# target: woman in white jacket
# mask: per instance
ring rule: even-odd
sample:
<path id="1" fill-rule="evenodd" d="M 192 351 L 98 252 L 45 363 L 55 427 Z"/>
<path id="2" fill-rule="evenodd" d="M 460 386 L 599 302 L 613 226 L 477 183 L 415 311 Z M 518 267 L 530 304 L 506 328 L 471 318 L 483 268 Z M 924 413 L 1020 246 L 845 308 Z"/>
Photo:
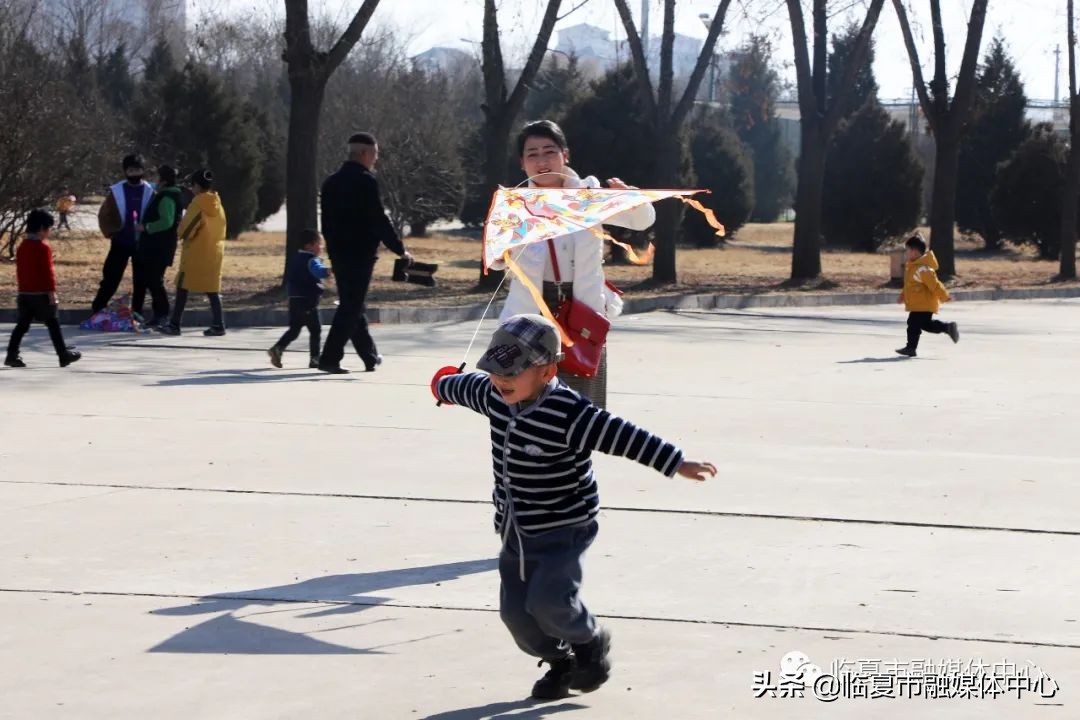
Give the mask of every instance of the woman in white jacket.
<path id="1" fill-rule="evenodd" d="M 587 229 L 557 237 L 553 242 L 562 283 L 557 288 L 548 243 L 533 243 L 513 255 L 522 272 L 537 287 L 543 289 L 544 298 L 552 312 L 556 312 L 560 301 L 559 289 L 565 298 L 572 297 L 611 319 L 621 312 L 622 305 L 617 295 L 606 286 L 603 268 L 603 241 Z M 565 135 L 556 123 L 547 120 L 528 123 L 517 137 L 517 148 L 522 166 L 531 187 L 601 187 L 599 182 L 593 175 L 582 179 L 569 166 L 569 152 Z M 563 381 L 602 408 L 606 405 L 607 352 L 605 348 L 597 374 L 593 379 L 560 374 Z M 501 320 L 517 314 L 539 312 L 533 297 L 525 286 L 514 277 L 501 314 Z M 646 204 L 612 217 L 606 224 L 644 231 L 655 222 L 655 212 L 651 204 Z M 609 187 L 626 189 L 630 187 L 616 177 L 606 181 Z"/>

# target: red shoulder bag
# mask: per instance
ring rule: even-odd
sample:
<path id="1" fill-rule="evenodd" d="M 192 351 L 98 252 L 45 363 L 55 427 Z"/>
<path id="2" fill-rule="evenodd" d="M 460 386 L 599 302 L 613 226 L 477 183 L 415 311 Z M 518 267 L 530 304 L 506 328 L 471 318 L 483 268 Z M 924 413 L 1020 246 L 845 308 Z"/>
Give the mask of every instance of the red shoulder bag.
<path id="1" fill-rule="evenodd" d="M 558 322 L 572 342 L 572 346 L 563 345 L 564 360 L 559 363 L 559 369 L 568 374 L 588 378 L 596 377 L 610 324 L 606 317 L 573 297 L 564 299 L 560 291 L 559 303 L 555 314 Z M 550 238 L 547 242 L 557 288 L 561 285 L 561 276 L 554 244 Z"/>

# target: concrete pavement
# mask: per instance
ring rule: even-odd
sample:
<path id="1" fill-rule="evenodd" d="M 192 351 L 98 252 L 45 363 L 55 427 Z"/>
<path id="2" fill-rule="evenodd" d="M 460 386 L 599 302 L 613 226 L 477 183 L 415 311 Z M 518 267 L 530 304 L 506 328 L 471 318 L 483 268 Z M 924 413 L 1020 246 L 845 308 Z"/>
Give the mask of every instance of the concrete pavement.
<path id="1" fill-rule="evenodd" d="M 615 676 L 597 693 L 541 705 L 524 700 L 540 670 L 514 647 L 498 619 L 487 434 L 483 419 L 459 408 L 435 408 L 426 387 L 434 368 L 460 362 L 473 324 L 374 327 L 387 363 L 374 374 L 329 377 L 307 369 L 302 337 L 280 371 L 270 368 L 263 352 L 281 329 L 241 330 L 222 338 L 73 334 L 86 358 L 65 371 L 55 367 L 43 330 L 34 329 L 23 354 L 31 369 L 0 371 L 0 717 L 141 718 L 657 718 L 1076 717 L 1080 707 L 1079 476 L 1078 301 L 951 304 L 945 313 L 962 324 L 961 344 L 926 335 L 916 361 L 891 355 L 903 340 L 903 316 L 895 307 L 668 313 L 623 317 L 611 337 L 611 409 L 683 445 L 690 457 L 718 463 L 721 477 L 703 485 L 664 478 L 623 459 L 597 458 L 604 514 L 587 566 L 585 598 L 615 631 Z M 837 658 L 1034 663 L 1057 684 L 1057 692 L 985 700 L 754 698 L 755 672 L 779 679 L 780 659 L 794 649 L 825 668 Z"/>

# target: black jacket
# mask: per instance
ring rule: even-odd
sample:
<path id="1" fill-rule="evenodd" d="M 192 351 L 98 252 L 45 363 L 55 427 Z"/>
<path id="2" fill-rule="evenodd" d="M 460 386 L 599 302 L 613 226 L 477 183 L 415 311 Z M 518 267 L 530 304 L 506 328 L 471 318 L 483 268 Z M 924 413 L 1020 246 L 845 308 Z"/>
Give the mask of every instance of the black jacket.
<path id="1" fill-rule="evenodd" d="M 358 268 L 371 265 L 376 257 L 379 245 L 383 244 L 396 254 L 401 255 L 405 252 L 404 246 L 385 213 L 380 197 L 375 175 L 360 163 L 347 161 L 323 183 L 320 197 L 323 235 L 325 239 L 329 257 L 337 274 L 355 272 Z"/>

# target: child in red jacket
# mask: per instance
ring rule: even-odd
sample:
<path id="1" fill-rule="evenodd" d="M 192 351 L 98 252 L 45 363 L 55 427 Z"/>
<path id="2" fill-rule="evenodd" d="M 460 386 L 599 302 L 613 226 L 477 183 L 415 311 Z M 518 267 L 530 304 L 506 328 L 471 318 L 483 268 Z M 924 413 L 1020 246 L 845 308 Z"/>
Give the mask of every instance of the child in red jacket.
<path id="1" fill-rule="evenodd" d="M 58 320 L 58 304 L 52 251 L 47 239 L 54 222 L 51 214 L 42 210 L 34 210 L 29 213 L 26 229 L 27 235 L 20 245 L 16 257 L 16 266 L 18 289 L 17 309 L 17 323 L 10 339 L 4 364 L 9 367 L 26 367 L 19 354 L 19 350 L 22 339 L 34 321 L 43 322 L 47 327 L 61 367 L 65 367 L 80 359 L 82 353 L 66 346 Z"/>

